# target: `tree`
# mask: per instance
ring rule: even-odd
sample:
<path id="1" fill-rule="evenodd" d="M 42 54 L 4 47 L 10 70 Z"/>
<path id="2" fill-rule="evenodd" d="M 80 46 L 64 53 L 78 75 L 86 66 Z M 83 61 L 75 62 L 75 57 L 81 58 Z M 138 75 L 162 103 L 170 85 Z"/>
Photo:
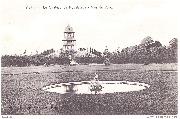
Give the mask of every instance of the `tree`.
<path id="1" fill-rule="evenodd" d="M 177 38 L 173 38 L 169 43 L 169 46 L 172 48 L 177 49 L 178 47 L 178 39 Z"/>
<path id="2" fill-rule="evenodd" d="M 171 62 L 177 62 L 178 52 L 178 39 L 177 38 L 173 38 L 169 43 L 168 53 L 169 53 L 170 58 Z"/>
<path id="3" fill-rule="evenodd" d="M 154 43 L 153 39 L 149 36 L 145 37 L 141 42 L 141 44 L 147 46 L 152 44 L 153 43 Z"/>

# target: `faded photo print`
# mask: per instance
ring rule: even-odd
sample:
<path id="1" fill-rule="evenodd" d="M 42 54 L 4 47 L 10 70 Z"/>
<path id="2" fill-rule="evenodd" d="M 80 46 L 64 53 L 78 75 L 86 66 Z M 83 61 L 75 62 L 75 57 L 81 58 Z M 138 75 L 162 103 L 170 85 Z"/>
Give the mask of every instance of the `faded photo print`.
<path id="1" fill-rule="evenodd" d="M 179 4 L 178 0 L 84 0 L 41 0 L 37 1 L 33 0 L 1 0 L 1 61 L 1 114 L 2 118 L 12 118 L 17 115 L 59 115 L 124 115 L 128 116 L 139 115 L 150 115 L 145 118 L 171 118 L 173 119 L 178 117 L 178 54 L 179 24 Z"/>

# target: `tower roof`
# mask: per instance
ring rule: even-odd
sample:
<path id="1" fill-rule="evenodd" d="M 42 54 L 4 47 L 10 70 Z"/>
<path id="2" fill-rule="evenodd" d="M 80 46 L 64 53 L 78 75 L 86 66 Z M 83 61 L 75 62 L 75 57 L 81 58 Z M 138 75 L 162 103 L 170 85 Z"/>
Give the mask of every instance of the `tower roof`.
<path id="1" fill-rule="evenodd" d="M 73 28 L 71 27 L 70 27 L 69 23 L 68 25 L 65 29 L 65 32 L 73 32 Z"/>

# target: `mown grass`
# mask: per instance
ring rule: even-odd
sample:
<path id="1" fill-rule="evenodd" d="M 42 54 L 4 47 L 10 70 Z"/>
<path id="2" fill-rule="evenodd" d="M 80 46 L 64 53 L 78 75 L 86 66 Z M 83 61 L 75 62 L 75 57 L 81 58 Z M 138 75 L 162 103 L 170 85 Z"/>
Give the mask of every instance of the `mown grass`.
<path id="1" fill-rule="evenodd" d="M 133 115 L 149 115 L 153 114 L 160 115 L 172 115 L 177 114 L 177 104 L 178 100 L 177 95 L 177 64 L 153 64 L 145 66 L 140 64 L 124 64 L 122 65 L 112 65 L 108 67 L 102 66 L 90 66 L 86 65 L 82 66 L 68 66 L 34 67 L 14 67 L 2 68 L 1 71 L 1 114 L 6 115 L 37 115 L 41 114 L 54 115 L 85 114 L 85 115 L 89 114 L 98 115 L 102 114 Z M 133 81 L 137 81 L 149 84 L 150 88 L 140 91 L 122 93 L 104 94 L 95 95 L 81 94 L 62 94 L 46 92 L 42 90 L 43 87 L 52 84 L 64 82 L 75 81 L 83 81 L 92 79 L 94 76 L 94 72 L 97 72 L 99 76 L 99 80 L 118 80 Z"/>

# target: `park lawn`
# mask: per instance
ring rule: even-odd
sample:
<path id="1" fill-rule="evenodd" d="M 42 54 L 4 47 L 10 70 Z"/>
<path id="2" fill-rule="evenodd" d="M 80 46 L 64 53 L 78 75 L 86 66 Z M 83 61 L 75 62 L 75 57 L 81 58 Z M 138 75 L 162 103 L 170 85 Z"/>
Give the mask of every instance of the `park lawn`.
<path id="1" fill-rule="evenodd" d="M 175 115 L 178 111 L 177 107 L 178 101 L 177 92 L 178 94 L 178 86 L 177 82 L 178 78 L 177 68 L 177 64 L 152 64 L 148 65 L 136 64 L 121 64 L 115 65 L 105 66 L 101 65 L 93 66 L 86 65 L 68 66 L 61 66 L 57 65 L 48 67 L 39 66 L 23 67 L 1 67 L 1 114 L 6 115 L 65 115 L 73 114 L 103 115 L 107 114 L 128 115 Z M 149 84 L 150 88 L 140 91 L 129 92 L 125 92 L 109 94 L 100 94 L 96 95 L 84 94 L 60 94 L 47 92 L 41 89 L 48 85 L 57 83 L 73 81 L 82 81 L 91 80 L 95 75 L 95 71 L 99 76 L 99 80 L 117 81 L 136 81 Z"/>

